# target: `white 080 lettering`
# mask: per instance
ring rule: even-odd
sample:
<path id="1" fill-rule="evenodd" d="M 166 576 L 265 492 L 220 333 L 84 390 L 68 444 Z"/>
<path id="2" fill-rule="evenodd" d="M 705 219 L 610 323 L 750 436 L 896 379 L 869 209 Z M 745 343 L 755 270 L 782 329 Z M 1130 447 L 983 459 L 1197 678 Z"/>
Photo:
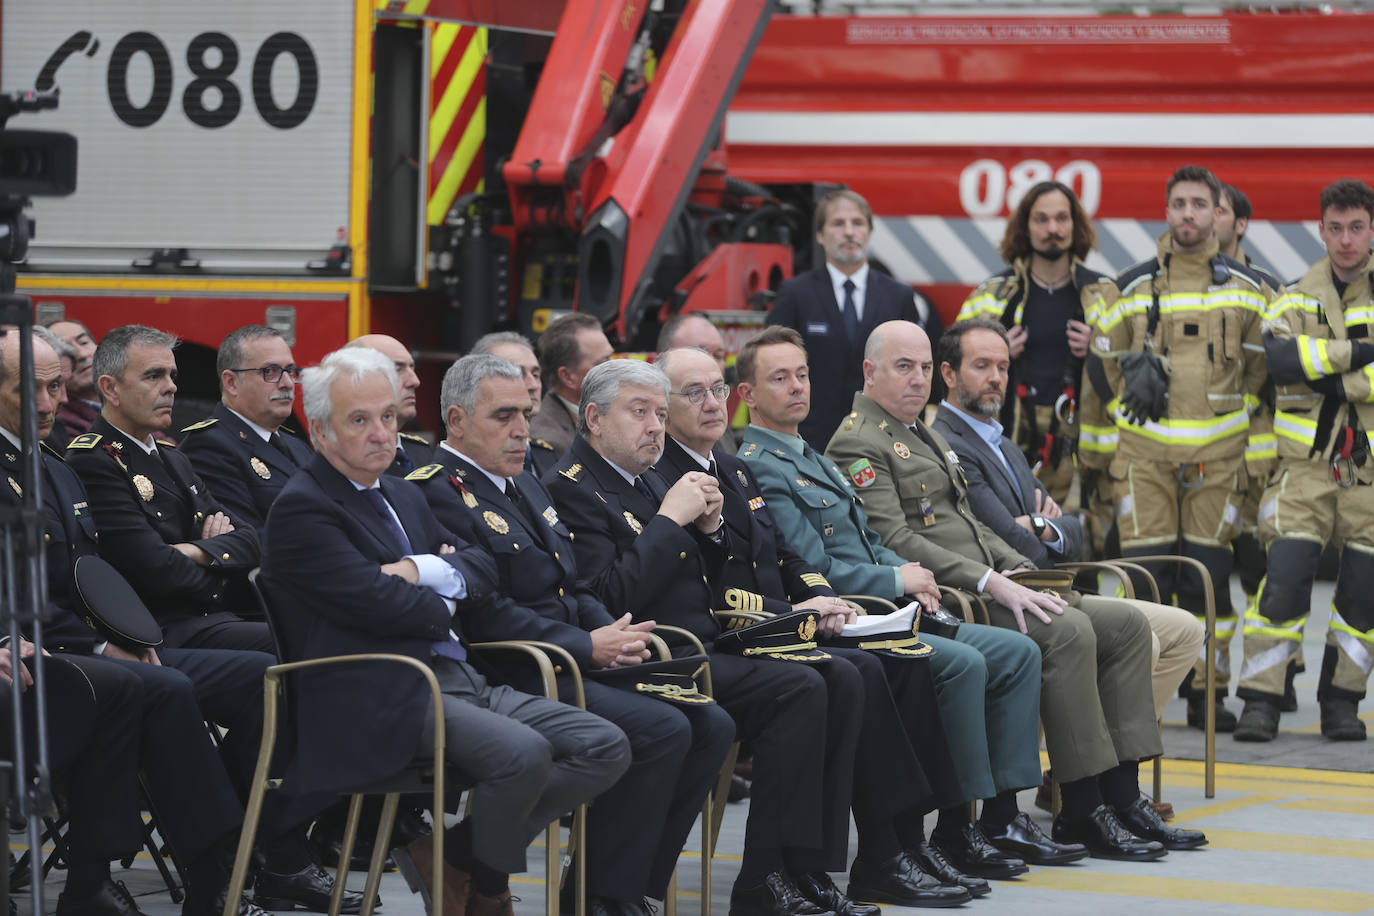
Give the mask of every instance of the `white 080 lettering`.
<path id="1" fill-rule="evenodd" d="M 985 158 L 973 161 L 961 171 L 959 182 L 960 205 L 970 217 L 997 217 L 1015 209 L 1027 191 L 1037 183 L 1054 179 L 1073 189 L 1089 216 L 1095 215 L 1101 200 L 1101 175 L 1097 166 L 1088 160 L 1072 160 L 1055 170 L 1048 162 L 1035 159 L 1023 160 L 1006 168 L 998 160 Z"/>

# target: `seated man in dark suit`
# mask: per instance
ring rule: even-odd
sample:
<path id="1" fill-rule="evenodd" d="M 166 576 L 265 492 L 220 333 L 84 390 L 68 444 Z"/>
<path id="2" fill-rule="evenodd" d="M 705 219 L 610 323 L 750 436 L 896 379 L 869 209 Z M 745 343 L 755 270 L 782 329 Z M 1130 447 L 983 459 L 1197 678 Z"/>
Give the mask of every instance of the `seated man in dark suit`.
<path id="1" fill-rule="evenodd" d="M 940 341 L 935 359 L 950 394 L 939 407 L 932 428 L 944 436 L 953 448 L 968 482 L 969 502 L 978 520 L 1039 567 L 1047 568 L 1060 559 L 1080 559 L 1084 541 L 1082 518 L 1064 514 L 1033 474 L 1022 451 L 1003 435 L 998 416 L 1005 396 L 1010 350 L 1001 323 L 983 319 L 970 319 L 954 324 Z M 1183 609 L 1141 600 L 1130 601 L 1149 621 L 1152 633 L 1152 687 L 1157 718 L 1194 663 L 1205 641 L 1205 631 L 1198 619 Z"/>
<path id="2" fill-rule="evenodd" d="M 175 337 L 152 328 L 132 324 L 109 331 L 97 348 L 93 366 L 104 404 L 90 431 L 72 440 L 67 453 L 68 463 L 85 484 L 99 536 L 101 555 L 119 570 L 162 624 L 167 647 L 247 649 L 272 653 L 274 646 L 265 623 L 243 620 L 233 612 L 232 603 L 243 599 L 246 573 L 259 563 L 259 541 L 252 527 L 238 527 L 180 451 L 153 436 L 169 427 L 176 387 Z"/>
<path id="3" fill-rule="evenodd" d="M 416 393 L 421 384 L 413 355 L 407 347 L 394 337 L 381 334 L 367 334 L 354 339 L 346 346 L 369 348 L 381 353 L 392 361 L 397 375 L 399 392 L 398 415 L 398 433 L 394 461 L 386 472 L 399 477 L 430 461 L 433 447 L 425 437 L 412 432 L 399 431 L 414 422 L 418 413 Z"/>
<path id="4" fill-rule="evenodd" d="M 519 367 L 494 355 L 471 355 L 458 360 L 445 375 L 440 399 L 448 435 L 435 451 L 440 462 L 419 469 L 406 478 L 419 484 L 440 523 L 469 543 L 484 545 L 496 559 L 499 575 L 495 612 L 474 620 L 469 635 L 481 640 L 524 639 L 552 642 L 570 651 L 583 671 L 637 664 L 646 651 L 644 634 L 654 628 L 651 620 L 631 624 L 628 612 L 617 619 L 578 579 L 573 544 L 546 490 L 533 474 L 524 472 L 530 410 Z M 591 805 L 588 824 L 588 890 L 593 914 L 643 913 L 643 897 L 663 899 L 677 859 L 703 801 L 713 787 L 734 736 L 734 723 L 718 705 L 681 706 L 588 679 L 583 680 L 587 709 L 620 726 L 631 743 L 632 763 L 626 774 Z M 520 669 L 502 665 L 504 678 L 520 686 Z"/>
<path id="5" fill-rule="evenodd" d="M 442 687 L 447 760 L 473 781 L 471 815 L 446 831 L 445 913 L 512 914 L 508 875 L 525 869 L 525 850 L 531 839 L 551 820 L 596 796 L 619 778 L 629 764 L 628 744 L 621 730 L 588 712 L 488 682 L 468 660 L 463 636 L 473 615 L 491 614 L 496 565 L 484 549 L 467 546 L 436 522 L 416 485 L 385 474 L 394 459 L 399 395 L 393 362 L 365 347 L 337 350 L 304 376 L 304 403 L 317 457 L 288 483 L 268 516 L 263 581 L 293 657 L 312 658 L 362 652 L 401 653 L 431 665 Z M 433 706 L 421 674 L 392 665 L 326 669 L 299 679 L 297 716 L 311 727 L 288 776 L 314 792 L 379 780 L 399 771 L 433 742 Z M 412 855 L 418 872 L 425 873 L 426 856 Z"/>
<path id="6" fill-rule="evenodd" d="M 717 480 L 702 472 L 687 473 L 671 487 L 651 468 L 663 452 L 668 381 L 660 370 L 636 360 L 613 360 L 593 368 L 582 381 L 580 434 L 546 483 L 563 522 L 572 533 L 579 573 L 613 615 L 627 613 L 689 630 L 708 647 L 716 700 L 735 720 L 738 736 L 753 747 L 754 779 L 740 871 L 731 893 L 730 916 L 781 916 L 821 912 L 856 914 L 872 912 L 841 895 L 825 872 L 846 867 L 850 796 L 859 718 L 852 713 L 864 703 L 862 680 L 852 665 L 838 657 L 819 665 L 714 652 L 714 641 L 723 630 L 711 613 L 712 597 L 708 579 L 718 576 L 729 548 Z"/>
<path id="7" fill-rule="evenodd" d="M 259 325 L 250 325 L 232 331 L 221 344 L 217 356 L 221 398 L 209 417 L 182 430 L 180 449 L 229 513 L 240 525 L 251 526 L 261 536 L 271 504 L 290 477 L 314 457 L 310 445 L 284 426 L 291 419 L 299 373 L 288 345 L 277 330 Z"/>
<path id="8" fill-rule="evenodd" d="M 871 331 L 886 320 L 909 320 L 926 328 L 934 338 L 938 336 L 939 316 L 911 287 L 871 268 L 867 252 L 874 218 L 867 200 L 851 190 L 843 189 L 828 192 L 817 204 L 814 217 L 815 241 L 825 249 L 825 264 L 783 282 L 766 323 L 792 328 L 802 335 L 817 377 L 828 381 L 817 388 L 810 413 L 801 424 L 801 437 L 818 450 L 823 450 L 849 408 L 852 395 L 863 387 L 862 363 L 865 344 Z"/>

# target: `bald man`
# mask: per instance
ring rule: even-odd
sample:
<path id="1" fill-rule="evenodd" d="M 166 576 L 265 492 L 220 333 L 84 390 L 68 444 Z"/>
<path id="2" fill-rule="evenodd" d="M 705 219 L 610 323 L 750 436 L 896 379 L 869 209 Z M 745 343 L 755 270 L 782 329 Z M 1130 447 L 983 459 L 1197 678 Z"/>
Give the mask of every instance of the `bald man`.
<path id="1" fill-rule="evenodd" d="M 397 426 L 401 428 L 413 423 L 417 415 L 417 403 L 416 392 L 421 385 L 410 350 L 396 338 L 382 334 L 365 334 L 349 342 L 347 347 L 365 347 L 381 353 L 393 362 L 398 377 L 399 391 Z M 418 467 L 431 463 L 434 447 L 422 436 L 412 433 L 398 432 L 396 456 L 386 474 L 403 477 Z"/>

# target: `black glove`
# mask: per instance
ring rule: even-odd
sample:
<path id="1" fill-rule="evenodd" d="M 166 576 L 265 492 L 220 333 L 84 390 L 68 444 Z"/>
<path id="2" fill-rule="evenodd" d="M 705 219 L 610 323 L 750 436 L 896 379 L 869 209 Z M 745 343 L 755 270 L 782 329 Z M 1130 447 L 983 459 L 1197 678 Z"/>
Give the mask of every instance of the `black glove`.
<path id="1" fill-rule="evenodd" d="M 1125 417 L 1134 424 L 1140 425 L 1147 421 L 1155 421 L 1166 413 L 1168 401 L 1168 379 L 1162 362 L 1154 353 L 1136 352 L 1120 358 L 1119 362 L 1124 376 L 1124 390 L 1121 396 L 1121 404 Z"/>
<path id="2" fill-rule="evenodd" d="M 1342 379 L 1340 375 L 1330 375 L 1314 379 L 1308 379 L 1304 380 L 1307 386 L 1313 390 L 1341 401 L 1346 400 Z"/>
<path id="3" fill-rule="evenodd" d="M 1359 369 L 1374 362 L 1374 344 L 1361 340 L 1352 341 L 1351 370 Z"/>

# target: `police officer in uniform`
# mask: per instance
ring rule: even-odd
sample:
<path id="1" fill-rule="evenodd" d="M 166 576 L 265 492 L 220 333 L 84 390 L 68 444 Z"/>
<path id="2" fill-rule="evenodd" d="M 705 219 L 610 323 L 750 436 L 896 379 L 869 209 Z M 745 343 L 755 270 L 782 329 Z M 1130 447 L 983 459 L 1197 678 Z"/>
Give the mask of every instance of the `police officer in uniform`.
<path id="1" fill-rule="evenodd" d="M 1273 291 L 1255 271 L 1219 253 L 1213 227 L 1221 189 L 1212 173 L 1198 166 L 1183 166 L 1169 179 L 1166 196 L 1169 231 L 1160 237 L 1156 256 L 1126 271 L 1117 280 L 1118 295 L 1100 313 L 1094 347 L 1118 400 L 1114 408 L 1120 441 L 1110 469 L 1123 557 L 1176 552 L 1202 562 L 1211 577 L 1216 603 L 1217 731 L 1233 731 L 1236 718 L 1220 704 L 1229 676 L 1229 642 L 1236 624 L 1228 587 L 1233 561 L 1230 543 L 1240 531 L 1248 461 L 1259 475 L 1273 456 L 1273 440 L 1256 429 L 1253 447 L 1251 419 L 1266 379 L 1261 324 Z M 1163 596 L 1175 595 L 1177 605 L 1200 616 L 1205 612 L 1202 585 L 1193 569 L 1169 565 L 1152 569 Z M 1202 728 L 1205 708 L 1200 682 L 1205 665 L 1199 659 L 1189 697 L 1188 723 Z"/>
<path id="2" fill-rule="evenodd" d="M 216 357 L 222 397 L 210 417 L 184 429 L 180 449 L 233 518 L 254 528 L 261 535 L 270 506 L 291 475 L 310 461 L 314 453 L 307 443 L 284 425 L 291 419 L 299 373 L 287 344 L 278 331 L 264 326 L 249 325 L 231 332 L 223 341 Z"/>
<path id="3" fill-rule="evenodd" d="M 525 337 L 517 332 L 492 332 L 478 339 L 468 355 L 491 354 L 512 362 L 521 369 L 523 379 L 532 401 L 530 418 L 537 416 L 543 408 L 541 367 L 530 343 Z M 552 470 L 561 454 L 549 440 L 531 435 L 529 439 L 525 470 L 530 471 L 536 478 L 540 478 Z"/>
<path id="4" fill-rule="evenodd" d="M 490 354 L 464 356 L 446 372 L 441 393 L 441 410 L 449 433 L 434 454 L 441 461 L 416 470 L 406 478 L 420 485 L 439 523 L 469 543 L 483 545 L 496 559 L 499 576 L 497 607 L 473 621 L 468 634 L 476 640 L 528 639 L 551 642 L 569 650 L 583 671 L 635 665 L 647 654 L 645 634 L 653 628 L 652 620 L 632 624 L 628 613 L 616 619 L 587 587 L 579 584 L 572 541 L 545 488 L 532 474 L 524 473 L 530 407 L 519 366 Z M 642 913 L 644 896 L 662 900 L 686 837 L 719 773 L 734 737 L 734 723 L 718 705 L 680 706 L 588 679 L 583 681 L 587 709 L 620 726 L 630 741 L 632 763 L 625 775 L 591 804 L 588 826 L 588 884 L 593 914 Z M 525 687 L 529 666 L 500 666 L 506 682 Z"/>
<path id="5" fill-rule="evenodd" d="M 1271 308 L 1262 333 L 1270 373 L 1277 386 L 1275 425 L 1279 465 L 1261 499 L 1258 515 L 1261 535 L 1268 552 L 1268 574 L 1253 610 L 1247 611 L 1244 632 L 1245 657 L 1238 693 L 1246 702 L 1235 734 L 1236 740 L 1267 741 L 1276 737 L 1287 668 L 1300 653 L 1303 627 L 1311 607 L 1311 587 L 1323 548 L 1329 541 L 1341 546 L 1340 565 L 1318 688 L 1322 735 L 1334 740 L 1365 740 L 1367 729 L 1356 713 L 1374 660 L 1374 533 L 1374 461 L 1370 460 L 1368 431 L 1374 419 L 1374 344 L 1367 339 L 1374 324 L 1374 282 L 1370 276 L 1370 247 L 1374 239 L 1374 192 L 1362 182 L 1342 178 L 1321 193 L 1321 234 L 1329 252 Z"/>

